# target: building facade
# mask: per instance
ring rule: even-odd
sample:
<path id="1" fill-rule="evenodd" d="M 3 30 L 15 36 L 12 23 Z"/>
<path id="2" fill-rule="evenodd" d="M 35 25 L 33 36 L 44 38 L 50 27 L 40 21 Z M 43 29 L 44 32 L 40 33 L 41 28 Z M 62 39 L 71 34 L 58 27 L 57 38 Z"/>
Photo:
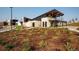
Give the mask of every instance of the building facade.
<path id="1" fill-rule="evenodd" d="M 32 19 L 24 17 L 23 24 L 24 27 L 32 27 L 30 28 L 35 27 L 45 27 L 43 28 L 48 27 L 54 27 L 63 26 L 67 25 L 67 22 L 65 20 L 64 22 L 62 18 L 64 14 L 61 12 L 55 9 L 53 10 L 52 10 L 41 15 Z"/>

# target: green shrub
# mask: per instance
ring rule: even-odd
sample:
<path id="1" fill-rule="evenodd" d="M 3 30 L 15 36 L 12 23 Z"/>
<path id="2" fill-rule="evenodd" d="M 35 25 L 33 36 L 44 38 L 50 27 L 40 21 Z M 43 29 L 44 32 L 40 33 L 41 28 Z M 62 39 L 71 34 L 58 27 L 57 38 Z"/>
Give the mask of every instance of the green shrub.
<path id="1" fill-rule="evenodd" d="M 7 43 L 2 39 L 0 39 L 0 43 L 1 45 L 5 45 Z"/>
<path id="2" fill-rule="evenodd" d="M 10 44 L 6 44 L 5 47 L 7 50 L 10 50 L 15 47 L 14 45 Z"/>
<path id="3" fill-rule="evenodd" d="M 22 27 L 23 26 L 20 26 L 16 25 L 16 30 L 20 31 Z"/>

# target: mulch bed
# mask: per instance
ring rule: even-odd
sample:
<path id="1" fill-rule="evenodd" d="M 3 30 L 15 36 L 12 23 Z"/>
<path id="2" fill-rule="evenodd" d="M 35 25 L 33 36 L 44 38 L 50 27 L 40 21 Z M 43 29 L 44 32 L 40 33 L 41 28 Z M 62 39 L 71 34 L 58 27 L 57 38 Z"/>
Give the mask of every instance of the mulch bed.
<path id="1" fill-rule="evenodd" d="M 38 28 L 34 29 L 29 29 L 31 30 L 25 29 L 19 31 L 15 30 L 14 30 L 2 33 L 0 33 L 0 40 L 6 41 L 4 42 L 6 43 L 4 46 L 3 44 L 2 46 L 0 42 L 0 48 L 1 51 L 4 50 L 6 51 L 8 49 L 5 47 L 6 45 L 7 44 L 10 44 L 14 46 L 13 48 L 12 46 L 11 50 L 10 48 L 9 51 L 21 51 L 25 50 L 29 49 L 27 50 L 38 51 L 66 51 L 67 50 L 67 46 L 66 48 L 65 46 L 67 42 L 71 44 L 71 48 L 69 49 L 73 49 L 74 47 L 75 50 L 79 50 L 79 36 L 78 38 L 79 33 L 72 32 L 66 29 L 51 29 L 47 28 L 49 29 L 41 28 L 36 29 Z M 46 45 L 44 42 L 42 42 L 42 41 L 42 40 L 46 42 Z M 42 43 L 41 44 L 39 44 L 41 41 Z M 30 48 L 30 49 L 27 48 L 31 47 Z M 9 48 L 11 47 L 7 47 Z M 41 45 L 41 48 L 40 46 Z"/>

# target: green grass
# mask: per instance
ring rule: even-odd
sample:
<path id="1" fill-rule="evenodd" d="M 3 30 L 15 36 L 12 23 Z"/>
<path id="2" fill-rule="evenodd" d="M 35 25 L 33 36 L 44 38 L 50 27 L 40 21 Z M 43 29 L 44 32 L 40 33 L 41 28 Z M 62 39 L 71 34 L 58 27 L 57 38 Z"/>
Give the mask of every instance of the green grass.
<path id="1" fill-rule="evenodd" d="M 20 31 L 22 28 L 22 26 L 20 26 L 16 25 L 16 30 Z"/>

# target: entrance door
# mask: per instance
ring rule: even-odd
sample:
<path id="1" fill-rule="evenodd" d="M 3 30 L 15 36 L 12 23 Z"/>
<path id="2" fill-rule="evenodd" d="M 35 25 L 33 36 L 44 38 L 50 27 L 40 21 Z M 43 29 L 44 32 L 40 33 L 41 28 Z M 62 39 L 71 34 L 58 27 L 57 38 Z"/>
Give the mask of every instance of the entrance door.
<path id="1" fill-rule="evenodd" d="M 52 21 L 51 23 L 51 27 L 55 26 L 54 25 Z"/>

